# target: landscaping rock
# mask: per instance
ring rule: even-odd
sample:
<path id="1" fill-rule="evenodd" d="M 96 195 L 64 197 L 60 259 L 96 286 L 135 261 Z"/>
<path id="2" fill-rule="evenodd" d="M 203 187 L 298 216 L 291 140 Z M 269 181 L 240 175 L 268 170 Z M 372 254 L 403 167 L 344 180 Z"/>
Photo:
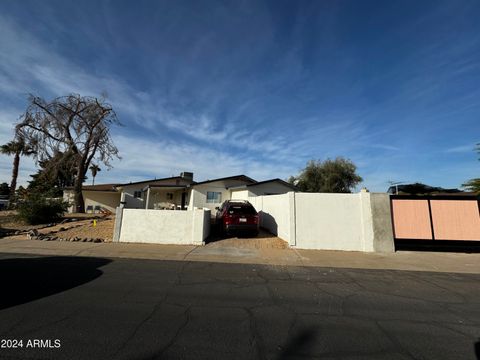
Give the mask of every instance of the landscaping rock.
<path id="1" fill-rule="evenodd" d="M 95 243 L 99 243 L 103 242 L 103 240 L 98 238 L 96 238 L 92 241 Z"/>
<path id="2" fill-rule="evenodd" d="M 64 231 L 67 229 L 64 227 L 60 227 L 58 231 Z"/>
<path id="3" fill-rule="evenodd" d="M 28 230 L 27 237 L 28 239 L 32 239 L 34 237 L 38 236 L 38 230 L 34 229 L 33 229 L 29 231 Z"/>

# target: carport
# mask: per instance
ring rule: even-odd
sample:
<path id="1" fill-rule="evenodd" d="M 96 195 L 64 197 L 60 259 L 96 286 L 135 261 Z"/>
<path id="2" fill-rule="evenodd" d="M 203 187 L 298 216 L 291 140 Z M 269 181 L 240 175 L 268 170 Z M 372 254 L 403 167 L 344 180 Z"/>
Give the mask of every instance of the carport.
<path id="1" fill-rule="evenodd" d="M 146 195 L 145 209 L 172 210 L 186 210 L 186 205 L 188 202 L 187 186 L 183 185 L 148 185 L 143 190 Z"/>

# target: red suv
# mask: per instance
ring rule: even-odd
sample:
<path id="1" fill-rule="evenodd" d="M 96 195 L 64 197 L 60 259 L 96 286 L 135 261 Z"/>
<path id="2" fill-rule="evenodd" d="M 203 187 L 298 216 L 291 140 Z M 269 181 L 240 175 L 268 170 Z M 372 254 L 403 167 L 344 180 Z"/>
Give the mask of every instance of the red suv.
<path id="1" fill-rule="evenodd" d="M 216 223 L 225 233 L 242 232 L 247 232 L 251 233 L 255 236 L 259 233 L 259 216 L 252 204 L 247 201 L 241 200 L 227 200 L 217 209 L 216 218 Z"/>

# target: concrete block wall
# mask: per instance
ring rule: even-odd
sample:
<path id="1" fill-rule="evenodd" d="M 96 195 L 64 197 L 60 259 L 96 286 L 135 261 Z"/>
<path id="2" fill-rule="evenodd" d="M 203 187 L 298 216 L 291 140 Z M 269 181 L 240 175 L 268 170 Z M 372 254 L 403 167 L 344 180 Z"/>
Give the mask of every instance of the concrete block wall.
<path id="1" fill-rule="evenodd" d="M 118 208 L 115 229 L 114 241 L 138 243 L 173 244 L 188 245 L 202 245 L 204 241 L 208 236 L 210 232 L 210 210 L 198 209 L 186 211 L 156 210 L 134 209 L 126 209 Z"/>

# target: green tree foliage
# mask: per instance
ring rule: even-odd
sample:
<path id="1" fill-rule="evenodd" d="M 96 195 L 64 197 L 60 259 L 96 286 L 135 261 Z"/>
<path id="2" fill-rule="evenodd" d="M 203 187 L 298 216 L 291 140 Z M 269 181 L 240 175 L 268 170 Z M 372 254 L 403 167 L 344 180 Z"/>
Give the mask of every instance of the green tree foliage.
<path id="1" fill-rule="evenodd" d="M 463 188 L 468 191 L 474 192 L 480 195 L 480 178 L 475 178 L 469 180 L 463 184 L 462 185 Z M 480 155 L 480 144 L 479 142 L 476 146 L 476 150 Z"/>
<path id="2" fill-rule="evenodd" d="M 101 163 L 110 168 L 110 162 L 115 158 L 119 158 L 118 151 L 110 135 L 110 127 L 119 123 L 111 105 L 105 102 L 104 98 L 84 97 L 74 93 L 67 96 L 56 98 L 51 101 L 47 101 L 39 97 L 31 96 L 29 100 L 29 105 L 20 122 L 16 127 L 16 134 L 25 139 L 27 143 L 32 143 L 36 152 L 36 160 L 52 159 L 56 153 L 72 154 L 76 163 L 76 172 L 74 184 L 74 195 L 76 211 L 84 212 L 84 204 L 82 196 L 82 185 L 89 167 L 93 162 Z"/>
<path id="3" fill-rule="evenodd" d="M 50 197 L 57 197 L 62 196 L 62 190 L 66 187 L 75 185 L 74 184 L 76 173 L 76 163 L 75 156 L 71 153 L 56 152 L 50 160 L 48 159 L 39 161 L 40 168 L 36 174 L 31 175 L 32 179 L 29 183 L 28 190 L 32 192 Z"/>
<path id="4" fill-rule="evenodd" d="M 16 138 L 8 143 L 0 146 L 0 153 L 14 157 L 12 169 L 12 177 L 10 187 L 10 207 L 15 201 L 15 193 L 18 175 L 19 170 L 20 158 L 22 156 L 30 156 L 35 154 L 34 145 L 34 139 L 30 142 L 25 140 L 22 136 L 16 136 Z"/>
<path id="5" fill-rule="evenodd" d="M 301 191 L 306 192 L 346 193 L 350 193 L 363 179 L 356 173 L 357 168 L 351 160 L 338 156 L 335 160 L 329 159 L 324 161 L 316 160 L 309 161 L 299 175 L 288 179 L 289 182 L 296 185 Z"/>
<path id="6" fill-rule="evenodd" d="M 101 171 L 101 169 L 98 165 L 94 164 L 92 164 L 89 169 L 90 169 L 92 176 L 92 185 L 96 184 L 95 183 L 95 178 L 97 175 L 97 173 Z"/>
<path id="7" fill-rule="evenodd" d="M 472 179 L 463 184 L 462 185 L 463 188 L 468 191 L 474 192 L 480 195 L 480 178 L 474 178 L 476 179 Z"/>
<path id="8" fill-rule="evenodd" d="M 69 204 L 61 200 L 44 198 L 44 196 L 37 194 L 31 194 L 26 200 L 19 203 L 18 208 L 18 217 L 29 224 L 45 224 L 55 222 L 61 219 Z"/>

